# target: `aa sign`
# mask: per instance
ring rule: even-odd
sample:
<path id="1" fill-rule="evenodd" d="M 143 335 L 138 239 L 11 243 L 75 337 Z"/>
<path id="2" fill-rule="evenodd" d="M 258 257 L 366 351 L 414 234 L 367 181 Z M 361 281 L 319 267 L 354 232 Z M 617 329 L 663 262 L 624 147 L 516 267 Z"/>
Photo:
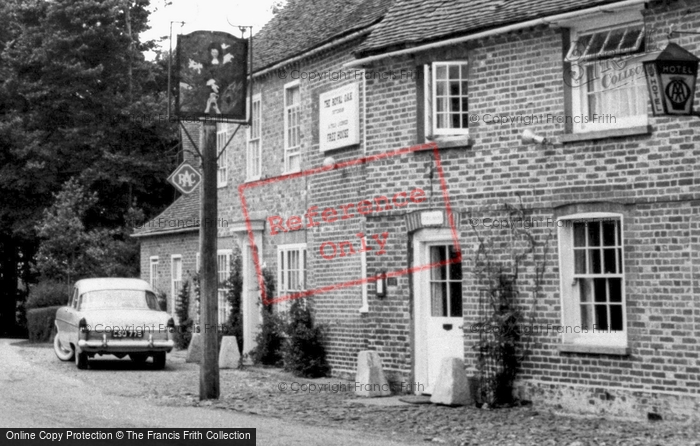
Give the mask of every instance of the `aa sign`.
<path id="1" fill-rule="evenodd" d="M 188 163 L 184 161 L 170 176 L 168 180 L 177 190 L 184 194 L 190 194 L 195 190 L 200 183 L 202 178 L 198 170 Z"/>
<path id="2" fill-rule="evenodd" d="M 664 115 L 692 115 L 698 69 L 699 60 L 696 56 L 674 43 L 670 43 L 661 53 L 647 57 L 643 62 L 652 109 L 655 116 Z"/>

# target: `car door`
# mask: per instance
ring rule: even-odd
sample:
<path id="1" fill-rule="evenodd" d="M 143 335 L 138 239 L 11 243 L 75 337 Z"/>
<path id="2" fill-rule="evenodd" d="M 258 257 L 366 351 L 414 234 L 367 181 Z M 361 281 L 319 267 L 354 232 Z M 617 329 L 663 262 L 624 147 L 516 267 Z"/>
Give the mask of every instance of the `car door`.
<path id="1" fill-rule="evenodd" d="M 56 324 L 61 342 L 65 345 L 76 342 L 77 338 L 77 320 L 78 288 L 74 287 L 73 292 L 66 306 L 59 308 L 56 315 Z"/>

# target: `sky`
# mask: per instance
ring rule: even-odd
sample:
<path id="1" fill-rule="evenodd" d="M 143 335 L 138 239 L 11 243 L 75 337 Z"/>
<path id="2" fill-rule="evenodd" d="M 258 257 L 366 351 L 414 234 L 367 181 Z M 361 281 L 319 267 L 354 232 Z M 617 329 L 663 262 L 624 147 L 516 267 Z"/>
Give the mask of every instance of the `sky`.
<path id="1" fill-rule="evenodd" d="M 169 47 L 168 39 L 171 21 L 185 21 L 184 27 L 177 23 L 172 23 L 173 39 L 174 48 L 177 33 L 186 34 L 198 30 L 206 30 L 223 31 L 241 37 L 238 25 L 253 25 L 253 33 L 259 31 L 266 22 L 272 18 L 271 7 L 274 0 L 231 1 L 223 0 L 151 0 L 151 14 L 149 20 L 151 29 L 140 36 L 142 40 L 158 40 L 164 37 L 160 44 L 162 49 L 167 51 Z M 171 5 L 165 6 L 166 2 Z M 149 56 L 154 57 L 154 53 Z"/>

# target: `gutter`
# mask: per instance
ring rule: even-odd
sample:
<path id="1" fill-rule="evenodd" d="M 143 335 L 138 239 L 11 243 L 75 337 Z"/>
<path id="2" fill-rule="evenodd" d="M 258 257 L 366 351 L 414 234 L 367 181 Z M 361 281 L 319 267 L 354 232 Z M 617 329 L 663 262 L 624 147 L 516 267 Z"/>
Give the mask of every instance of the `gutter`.
<path id="1" fill-rule="evenodd" d="M 336 46 L 369 34 L 378 26 L 376 24 L 362 30 L 354 32 L 342 38 L 327 43 L 321 46 L 280 62 L 272 66 L 253 73 L 253 78 L 258 77 L 279 69 L 285 66 L 314 55 Z"/>
<path id="2" fill-rule="evenodd" d="M 187 232 L 199 231 L 199 226 L 194 227 L 179 229 L 170 230 L 154 232 L 144 233 L 135 233 L 130 235 L 130 237 L 137 238 L 143 238 L 151 236 L 157 236 L 175 234 Z"/>
<path id="3" fill-rule="evenodd" d="M 541 25 L 550 25 L 556 22 L 578 18 L 587 15 L 604 12 L 613 12 L 610 8 L 623 8 L 646 3 L 651 0 L 626 0 L 621 2 L 609 5 L 595 7 L 573 12 L 553 15 L 527 21 L 469 35 L 458 37 L 405 49 L 367 57 L 354 60 L 343 65 L 343 68 L 353 68 L 387 58 L 406 55 L 445 46 L 462 43 L 483 38 L 497 35 Z"/>

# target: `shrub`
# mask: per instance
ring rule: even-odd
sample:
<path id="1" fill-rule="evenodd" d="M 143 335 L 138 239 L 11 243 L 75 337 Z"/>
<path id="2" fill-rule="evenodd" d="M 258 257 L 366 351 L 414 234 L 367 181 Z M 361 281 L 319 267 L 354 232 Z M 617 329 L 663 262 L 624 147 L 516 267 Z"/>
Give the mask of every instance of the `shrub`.
<path id="1" fill-rule="evenodd" d="M 56 312 L 61 306 L 51 306 L 49 307 L 31 309 L 27 311 L 27 321 L 29 341 L 32 342 L 50 342 L 54 331 L 54 327 Z"/>
<path id="2" fill-rule="evenodd" d="M 156 290 L 156 296 L 159 307 L 159 309 L 163 311 L 167 311 L 167 295 L 164 291 L 158 290 Z"/>
<path id="3" fill-rule="evenodd" d="M 190 285 L 189 281 L 185 281 L 182 286 L 178 295 L 175 311 L 179 322 L 179 326 L 177 326 L 174 335 L 174 339 L 177 349 L 184 349 L 188 348 L 192 335 L 193 321 L 189 316 L 190 289 Z"/>
<path id="4" fill-rule="evenodd" d="M 243 333 L 242 310 L 243 278 L 242 255 L 240 250 L 234 243 L 230 264 L 230 275 L 223 285 L 227 290 L 226 297 L 230 307 L 230 311 L 226 322 L 219 337 L 220 342 L 223 335 L 236 336 L 239 352 L 243 351 Z"/>
<path id="5" fill-rule="evenodd" d="M 289 314 L 290 321 L 286 331 L 288 336 L 284 351 L 284 368 L 297 376 L 308 377 L 320 377 L 328 375 L 330 368 L 327 362 L 324 343 L 326 335 L 326 327 L 322 325 L 315 325 L 313 312 L 306 299 L 295 299 L 291 305 Z"/>
<path id="6" fill-rule="evenodd" d="M 40 308 L 55 306 L 61 306 L 66 305 L 69 299 L 72 288 L 71 284 L 48 280 L 40 282 L 31 288 L 27 299 L 26 306 L 27 309 Z"/>
<path id="7" fill-rule="evenodd" d="M 274 366 L 281 366 L 283 363 L 283 348 L 285 344 L 285 336 L 286 324 L 285 319 L 273 311 L 273 305 L 263 305 L 262 312 L 262 317 L 263 321 L 256 336 L 256 347 L 251 353 L 251 357 L 254 363 L 258 364 Z M 275 294 L 275 278 L 273 273 L 266 267 L 263 271 L 263 277 L 268 299 L 274 298 Z"/>

